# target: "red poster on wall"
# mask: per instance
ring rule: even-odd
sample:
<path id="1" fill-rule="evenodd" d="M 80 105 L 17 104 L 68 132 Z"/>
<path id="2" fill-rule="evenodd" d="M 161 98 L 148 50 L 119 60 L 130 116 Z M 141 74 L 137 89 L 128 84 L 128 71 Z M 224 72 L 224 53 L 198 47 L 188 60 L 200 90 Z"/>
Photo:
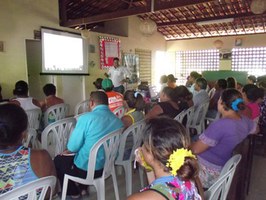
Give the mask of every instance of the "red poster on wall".
<path id="1" fill-rule="evenodd" d="M 120 40 L 115 38 L 109 37 L 99 36 L 100 48 L 100 68 L 103 69 L 113 66 L 113 58 L 118 57 L 119 59 L 120 55 Z"/>

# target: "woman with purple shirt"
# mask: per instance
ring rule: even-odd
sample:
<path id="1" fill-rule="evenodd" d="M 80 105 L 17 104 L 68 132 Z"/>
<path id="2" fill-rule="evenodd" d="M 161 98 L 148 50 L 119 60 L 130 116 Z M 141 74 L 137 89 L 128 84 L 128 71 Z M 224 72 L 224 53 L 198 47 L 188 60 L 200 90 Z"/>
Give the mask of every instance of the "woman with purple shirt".
<path id="1" fill-rule="evenodd" d="M 235 89 L 226 89 L 223 93 L 221 97 L 218 102 L 218 110 L 222 115 L 221 119 L 211 124 L 200 136 L 198 141 L 192 144 L 191 148 L 194 154 L 198 155 L 198 159 L 200 166 L 200 171 L 199 176 L 201 181 L 204 188 L 208 188 L 215 182 L 219 175 L 222 169 L 225 164 L 230 158 L 235 147 L 240 143 L 251 133 L 255 132 L 256 128 L 256 124 L 250 119 L 246 117 L 239 114 L 238 111 L 245 109 L 244 101 L 243 101 L 241 93 Z"/>

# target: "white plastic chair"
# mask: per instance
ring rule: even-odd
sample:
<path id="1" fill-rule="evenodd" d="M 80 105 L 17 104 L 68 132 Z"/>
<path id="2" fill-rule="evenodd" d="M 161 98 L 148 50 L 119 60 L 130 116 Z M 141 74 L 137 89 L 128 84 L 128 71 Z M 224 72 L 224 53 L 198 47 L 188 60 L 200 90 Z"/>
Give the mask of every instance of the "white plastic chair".
<path id="1" fill-rule="evenodd" d="M 134 153 L 137 148 L 140 147 L 142 139 L 141 134 L 142 136 L 142 131 L 145 125 L 145 122 L 146 121 L 142 120 L 132 125 L 125 130 L 121 136 L 118 154 L 118 157 L 116 158 L 115 165 L 119 165 L 123 167 L 125 171 L 126 187 L 126 192 L 127 196 L 131 195 L 132 193 L 132 162 L 133 162 L 135 158 L 135 154 Z M 129 154 L 125 156 L 126 151 Z M 131 142 L 130 139 L 134 139 Z"/>
<path id="2" fill-rule="evenodd" d="M 193 106 L 189 108 L 185 110 L 184 110 L 175 117 L 174 119 L 181 123 L 183 123 L 184 118 L 187 117 L 187 119 L 186 124 L 184 124 L 187 130 L 187 133 L 189 133 L 189 125 L 192 123 L 194 112 L 195 107 Z"/>
<path id="3" fill-rule="evenodd" d="M 29 183 L 17 188 L 10 191 L 2 195 L 0 195 L 0 199 L 3 200 L 21 200 L 19 199 L 28 200 L 44 200 L 46 196 L 48 189 L 50 189 L 50 193 L 49 198 L 51 200 L 52 198 L 52 192 L 55 186 L 56 182 L 56 177 L 52 176 L 47 176 L 49 177 L 44 177 L 37 180 Z"/>
<path id="4" fill-rule="evenodd" d="M 217 110 L 217 113 L 215 117 L 216 118 L 206 117 L 205 116 L 205 120 L 207 120 L 208 124 L 212 123 L 212 122 L 216 121 L 221 118 L 221 112 L 220 114 Z"/>
<path id="5" fill-rule="evenodd" d="M 198 106 L 194 111 L 192 121 L 187 124 L 187 128 L 191 129 L 195 129 L 197 134 L 201 134 L 205 128 L 205 120 L 204 122 L 208 109 L 209 105 L 209 101 Z"/>
<path id="6" fill-rule="evenodd" d="M 179 123 L 183 123 L 182 122 L 185 116 L 185 110 L 184 110 L 178 114 L 174 119 L 175 120 L 179 122 Z"/>
<path id="7" fill-rule="evenodd" d="M 25 111 L 28 117 L 29 128 L 34 128 L 32 129 L 38 130 L 40 126 L 41 119 L 42 113 L 41 109 L 37 108 L 28 110 Z"/>
<path id="8" fill-rule="evenodd" d="M 236 168 L 241 159 L 242 156 L 240 154 L 236 154 L 238 155 L 235 155 L 227 161 L 227 162 L 223 168 L 218 179 L 217 180 L 204 194 L 206 200 L 226 200 L 226 198 L 230 188 Z"/>
<path id="9" fill-rule="evenodd" d="M 115 194 L 116 200 L 119 200 L 119 195 L 117 182 L 115 170 L 114 165 L 115 159 L 117 155 L 120 141 L 120 136 L 122 132 L 123 129 L 119 129 L 105 136 L 98 141 L 92 148 L 89 155 L 87 176 L 85 179 L 65 174 L 64 178 L 62 194 L 62 200 L 66 199 L 66 195 L 67 191 L 68 183 L 69 180 L 86 185 L 94 185 L 96 189 L 97 193 L 97 200 L 104 200 L 105 198 L 105 179 L 111 176 L 112 176 Z M 94 174 L 97 157 L 97 154 L 100 147 L 104 148 L 105 156 L 105 160 L 102 177 L 94 178 Z"/>
<path id="10" fill-rule="evenodd" d="M 52 158 L 52 159 L 57 155 L 64 151 L 66 148 L 67 143 L 72 132 L 76 124 L 76 119 L 72 117 L 71 118 L 67 118 L 60 120 L 57 121 L 47 126 L 43 131 L 41 135 L 41 140 L 42 148 L 47 150 Z"/>
<path id="11" fill-rule="evenodd" d="M 125 107 L 123 106 L 116 108 L 113 112 L 117 117 L 121 119 L 124 115 L 125 113 Z"/>
<path id="12" fill-rule="evenodd" d="M 29 128 L 27 134 L 27 138 L 24 142 L 23 140 L 23 146 L 28 147 L 30 146 L 31 143 L 31 148 L 38 149 L 40 145 L 37 139 L 37 131 L 34 129 L 33 128 Z"/>
<path id="13" fill-rule="evenodd" d="M 45 127 L 54 122 L 58 120 L 63 119 L 68 115 L 69 105 L 64 103 L 60 104 L 58 104 L 50 107 L 45 111 L 44 116 L 44 125 Z M 51 120 L 53 121 L 50 121 Z"/>
<path id="14" fill-rule="evenodd" d="M 89 105 L 88 107 L 89 101 L 89 99 L 82 101 L 78 103 L 75 107 L 75 111 L 74 114 L 77 115 L 82 114 L 80 113 L 88 112 L 89 110 Z"/>

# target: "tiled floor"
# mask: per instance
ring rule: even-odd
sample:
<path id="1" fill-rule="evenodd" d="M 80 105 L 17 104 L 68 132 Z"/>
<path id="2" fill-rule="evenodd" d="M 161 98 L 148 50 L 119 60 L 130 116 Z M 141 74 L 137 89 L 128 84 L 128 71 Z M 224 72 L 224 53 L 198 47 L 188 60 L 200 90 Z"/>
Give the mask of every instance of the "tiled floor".
<path id="1" fill-rule="evenodd" d="M 254 155 L 253 165 L 251 179 L 250 186 L 250 190 L 249 194 L 246 199 L 247 200 L 266 200 L 266 157 Z"/>
<path id="2" fill-rule="evenodd" d="M 118 188 L 120 196 L 120 200 L 124 200 L 126 199 L 126 195 L 125 178 L 124 172 L 121 173 L 123 174 L 118 175 L 118 172 L 117 174 Z M 105 182 L 106 191 L 105 196 L 106 196 L 106 200 L 115 200 L 114 187 L 113 189 L 112 179 L 110 176 Z M 141 189 L 140 179 L 139 175 L 138 170 L 134 170 L 133 173 L 133 194 Z M 89 188 L 90 194 L 82 197 L 78 200 L 97 200 L 97 197 L 96 192 L 93 186 L 90 186 Z M 56 200 L 60 200 L 60 198 L 58 197 L 54 199 Z M 72 198 L 67 198 L 67 200 L 70 199 Z"/>
<path id="3" fill-rule="evenodd" d="M 253 166 L 250 185 L 249 195 L 247 195 L 246 200 L 266 200 L 266 157 L 255 155 L 254 158 L 253 162 Z M 118 180 L 118 187 L 120 195 L 120 200 L 125 200 L 126 198 L 125 180 L 124 173 L 121 173 L 123 174 L 117 176 Z M 114 190 L 113 188 L 112 181 L 111 177 L 106 180 L 106 200 L 115 200 Z M 141 188 L 139 179 L 139 175 L 138 170 L 135 170 L 133 174 L 133 192 L 137 192 Z M 86 196 L 84 196 L 79 199 L 86 200 L 97 200 L 97 198 L 95 190 L 93 187 L 90 187 L 90 195 Z M 61 198 L 56 198 L 56 200 L 58 200 Z"/>

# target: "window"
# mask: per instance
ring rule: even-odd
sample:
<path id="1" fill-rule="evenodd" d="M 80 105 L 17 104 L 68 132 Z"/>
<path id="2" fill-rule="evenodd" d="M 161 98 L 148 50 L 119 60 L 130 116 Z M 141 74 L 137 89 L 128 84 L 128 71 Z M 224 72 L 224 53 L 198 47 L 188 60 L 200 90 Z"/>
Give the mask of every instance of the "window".
<path id="1" fill-rule="evenodd" d="M 141 81 L 147 81 L 150 85 L 152 81 L 151 64 L 151 50 L 135 49 L 135 54 L 139 55 L 139 76 Z"/>
<path id="2" fill-rule="evenodd" d="M 199 73 L 206 70 L 211 71 L 215 71 L 219 70 L 219 51 L 217 50 L 197 50 L 193 51 L 177 51 L 176 54 L 176 75 L 178 78 L 178 84 L 185 84 L 188 76 L 189 76 L 190 72 L 195 71 Z"/>
<path id="3" fill-rule="evenodd" d="M 253 75 L 258 76 L 262 75 L 266 73 L 266 47 L 258 47 L 256 48 L 233 48 L 232 51 L 232 70 L 235 71 L 245 71 Z"/>

